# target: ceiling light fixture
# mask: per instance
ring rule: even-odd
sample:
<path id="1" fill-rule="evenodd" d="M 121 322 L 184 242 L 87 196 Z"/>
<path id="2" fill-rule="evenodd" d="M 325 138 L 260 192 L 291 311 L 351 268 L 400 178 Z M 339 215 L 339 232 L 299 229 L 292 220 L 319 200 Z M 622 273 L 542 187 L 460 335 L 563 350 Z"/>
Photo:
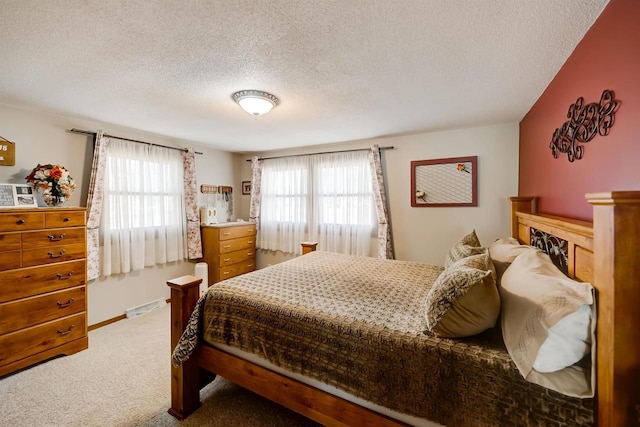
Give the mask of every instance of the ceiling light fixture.
<path id="1" fill-rule="evenodd" d="M 267 113 L 274 107 L 279 104 L 279 99 L 275 96 L 267 92 L 256 90 L 242 90 L 232 94 L 232 99 L 241 106 L 243 110 L 257 117 Z"/>

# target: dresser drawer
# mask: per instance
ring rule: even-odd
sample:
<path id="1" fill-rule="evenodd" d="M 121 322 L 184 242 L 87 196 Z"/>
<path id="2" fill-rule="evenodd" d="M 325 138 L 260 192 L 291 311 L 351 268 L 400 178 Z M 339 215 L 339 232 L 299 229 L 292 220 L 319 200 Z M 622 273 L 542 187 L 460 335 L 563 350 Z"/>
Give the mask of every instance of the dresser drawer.
<path id="1" fill-rule="evenodd" d="M 21 251 L 12 251 L 10 252 L 0 252 L 0 271 L 9 270 L 21 267 Z"/>
<path id="2" fill-rule="evenodd" d="M 37 247 L 54 247 L 62 245 L 84 243 L 86 239 L 84 228 L 59 228 L 40 231 L 26 232 L 22 233 L 22 247 L 25 249 L 29 249 Z"/>
<path id="3" fill-rule="evenodd" d="M 250 248 L 253 249 L 255 246 L 255 237 L 246 237 L 238 239 L 222 241 L 221 240 L 219 248 L 219 253 L 222 254 Z"/>
<path id="4" fill-rule="evenodd" d="M 85 211 L 57 211 L 53 212 L 45 212 L 45 225 L 47 228 L 60 227 L 65 227 L 84 226 L 86 222 L 86 218 Z"/>
<path id="5" fill-rule="evenodd" d="M 255 270 L 255 260 L 249 260 L 236 264 L 235 264 L 218 269 L 218 276 L 216 282 L 224 280 L 233 277 L 246 273 L 250 272 Z"/>
<path id="6" fill-rule="evenodd" d="M 85 284 L 85 277 L 86 269 L 85 260 L 79 260 L 54 264 L 45 266 L 34 267 L 11 271 L 0 272 L 0 302 L 4 302 L 77 286 Z"/>
<path id="7" fill-rule="evenodd" d="M 255 250 L 252 248 L 248 249 L 244 249 L 239 251 L 221 254 L 219 257 L 219 264 L 221 267 L 252 259 L 255 259 Z"/>
<path id="8" fill-rule="evenodd" d="M 86 311 L 86 286 L 80 286 L 78 287 L 45 294 L 33 297 L 0 304 L 0 334 L 6 333 L 70 315 Z"/>
<path id="9" fill-rule="evenodd" d="M 44 212 L 27 212 L 21 213 L 17 211 L 15 212 L 6 212 L 0 213 L 0 231 L 16 231 L 34 229 L 40 229 L 44 228 Z"/>
<path id="10" fill-rule="evenodd" d="M 248 224 L 250 225 L 227 227 L 223 227 L 219 228 L 219 241 L 241 238 L 241 237 L 254 236 L 256 235 L 256 229 L 255 224 Z"/>
<path id="11" fill-rule="evenodd" d="M 69 244 L 23 250 L 22 255 L 22 267 L 28 267 L 38 265 L 85 258 L 85 243 L 78 243 L 76 244 Z"/>
<path id="12" fill-rule="evenodd" d="M 81 313 L 52 321 L 36 326 L 3 335 L 0 335 L 0 365 L 4 365 L 53 348 L 86 336 L 86 313 Z"/>
<path id="13" fill-rule="evenodd" d="M 0 233 L 0 257 L 4 252 L 19 251 L 21 248 L 21 233 Z"/>

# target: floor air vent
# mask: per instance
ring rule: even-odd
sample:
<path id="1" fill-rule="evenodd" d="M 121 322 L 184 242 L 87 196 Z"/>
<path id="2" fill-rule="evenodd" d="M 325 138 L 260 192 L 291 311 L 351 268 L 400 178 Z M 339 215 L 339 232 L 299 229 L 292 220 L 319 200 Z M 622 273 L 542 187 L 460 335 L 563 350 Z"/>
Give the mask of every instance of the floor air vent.
<path id="1" fill-rule="evenodd" d="M 134 318 L 143 315 L 152 311 L 158 308 L 160 308 L 166 305 L 166 300 L 161 298 L 145 304 L 135 307 L 126 310 L 126 317 L 130 319 L 130 318 Z"/>

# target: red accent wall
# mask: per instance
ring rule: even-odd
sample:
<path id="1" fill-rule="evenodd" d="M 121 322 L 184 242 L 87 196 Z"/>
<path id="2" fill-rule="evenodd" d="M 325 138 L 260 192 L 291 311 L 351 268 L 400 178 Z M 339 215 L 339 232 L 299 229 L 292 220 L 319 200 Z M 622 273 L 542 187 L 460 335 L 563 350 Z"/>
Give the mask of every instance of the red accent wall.
<path id="1" fill-rule="evenodd" d="M 540 212 L 591 220 L 593 207 L 585 200 L 584 193 L 618 190 L 640 190 L 640 0 L 611 0 L 547 88 L 520 123 L 519 184 L 519 196 L 540 196 Z M 584 145 L 584 158 L 570 163 L 562 152 L 554 160 L 549 147 L 554 130 L 566 122 L 568 108 L 582 95 L 585 103 L 598 102 L 604 89 L 613 90 L 620 104 L 615 115 L 615 121 L 608 136 L 603 137 L 599 135 Z"/>

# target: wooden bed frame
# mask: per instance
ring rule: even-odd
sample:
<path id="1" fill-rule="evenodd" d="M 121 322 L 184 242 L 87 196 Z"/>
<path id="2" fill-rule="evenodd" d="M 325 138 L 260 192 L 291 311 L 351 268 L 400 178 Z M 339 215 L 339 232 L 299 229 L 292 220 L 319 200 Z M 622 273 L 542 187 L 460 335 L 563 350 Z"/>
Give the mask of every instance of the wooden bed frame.
<path id="1" fill-rule="evenodd" d="M 530 244 L 531 227 L 568 241 L 568 274 L 575 279 L 592 283 L 597 290 L 597 345 L 596 366 L 597 374 L 596 415 L 597 425 L 606 427 L 640 425 L 640 308 L 640 191 L 586 194 L 587 199 L 593 206 L 593 223 L 550 215 L 538 214 L 536 199 L 531 197 L 511 197 L 511 234 L 525 244 Z M 178 419 L 184 419 L 200 406 L 199 391 L 212 378 L 211 372 L 219 375 L 322 424 L 329 426 L 398 426 L 402 423 L 308 385 L 296 381 L 206 345 L 198 345 L 191 358 L 180 367 L 172 366 L 172 402 L 169 412 Z M 166 282 L 171 288 L 171 340 L 173 349 L 177 343 L 197 302 L 201 279 L 191 276 L 185 276 Z"/>

